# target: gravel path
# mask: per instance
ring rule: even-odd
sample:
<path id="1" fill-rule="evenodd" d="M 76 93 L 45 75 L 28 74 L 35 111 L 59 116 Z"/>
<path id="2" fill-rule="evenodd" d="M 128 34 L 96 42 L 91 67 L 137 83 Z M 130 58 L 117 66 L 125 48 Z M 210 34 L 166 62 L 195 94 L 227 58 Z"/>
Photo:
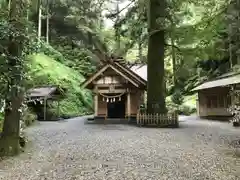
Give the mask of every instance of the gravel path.
<path id="1" fill-rule="evenodd" d="M 9 180 L 106 180 L 122 180 L 126 179 L 131 180 L 201 180 L 205 179 L 214 180 L 235 180 L 240 179 L 240 158 L 233 157 L 233 151 L 228 144 L 233 140 L 240 138 L 240 129 L 234 129 L 231 124 L 225 123 L 195 120 L 192 116 L 192 118 L 184 118 L 180 124 L 182 128 L 174 129 L 141 128 L 127 125 L 101 125 L 85 124 L 83 118 L 79 118 L 58 122 L 42 122 L 26 130 L 30 140 L 29 146 L 26 152 L 17 157 L 0 162 L 0 179 Z"/>

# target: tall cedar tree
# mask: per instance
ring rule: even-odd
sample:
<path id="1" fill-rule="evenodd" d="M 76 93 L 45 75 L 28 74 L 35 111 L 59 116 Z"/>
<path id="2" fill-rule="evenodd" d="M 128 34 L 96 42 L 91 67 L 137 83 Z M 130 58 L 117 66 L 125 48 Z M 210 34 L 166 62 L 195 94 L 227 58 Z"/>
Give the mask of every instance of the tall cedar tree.
<path id="1" fill-rule="evenodd" d="M 164 55 L 165 35 L 164 24 L 166 16 L 166 4 L 165 0 L 148 0 L 148 30 L 149 34 L 148 49 L 148 53 L 147 57 L 148 61 L 148 79 L 147 102 L 147 107 L 148 113 L 166 113 L 165 96 L 165 92 L 164 69 Z"/>
<path id="2" fill-rule="evenodd" d="M 2 135 L 0 141 L 0 156 L 9 156 L 14 155 L 19 153 L 19 145 L 20 115 L 21 115 L 20 111 L 21 105 L 23 101 L 22 80 L 23 61 L 22 59 L 24 35 L 25 31 L 25 25 L 23 20 L 26 16 L 25 9 L 26 11 L 27 0 L 11 0 L 9 4 L 9 23 L 12 30 L 10 31 L 14 32 L 18 31 L 18 33 L 10 33 L 9 37 L 8 48 L 8 62 L 9 72 L 8 89 L 5 100 L 6 104 L 4 122 Z"/>

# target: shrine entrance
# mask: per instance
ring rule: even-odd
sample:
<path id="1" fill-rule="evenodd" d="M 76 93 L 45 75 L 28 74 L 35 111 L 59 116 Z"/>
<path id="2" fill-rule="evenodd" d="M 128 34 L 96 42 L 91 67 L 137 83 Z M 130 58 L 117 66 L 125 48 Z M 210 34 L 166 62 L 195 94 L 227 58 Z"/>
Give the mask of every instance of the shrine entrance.
<path id="1" fill-rule="evenodd" d="M 84 82 L 82 83 L 81 87 L 86 88 L 92 90 L 93 94 L 94 119 L 102 119 L 106 120 L 107 118 L 112 119 L 123 119 L 128 122 L 129 121 L 136 118 L 137 116 L 139 106 L 144 102 L 144 93 L 147 87 L 147 81 L 141 78 L 141 77 L 120 61 L 111 57 L 106 57 L 102 62 L 102 66 Z"/>
<path id="2" fill-rule="evenodd" d="M 121 100 L 116 101 L 112 102 L 108 102 L 107 105 L 107 110 L 108 118 L 125 118 L 125 114 L 126 108 L 125 103 L 126 105 L 126 97 L 124 94 L 121 99 Z"/>

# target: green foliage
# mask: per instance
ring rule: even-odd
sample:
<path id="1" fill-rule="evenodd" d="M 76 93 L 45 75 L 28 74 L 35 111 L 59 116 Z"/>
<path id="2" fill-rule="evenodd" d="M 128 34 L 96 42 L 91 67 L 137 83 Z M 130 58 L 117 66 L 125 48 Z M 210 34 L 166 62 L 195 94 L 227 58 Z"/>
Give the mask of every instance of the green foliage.
<path id="1" fill-rule="evenodd" d="M 75 70 L 81 74 L 85 76 L 89 76 L 88 75 L 93 73 L 95 69 L 96 65 L 96 62 L 98 62 L 98 60 L 94 62 L 94 61 L 91 54 L 88 53 L 90 52 L 83 48 L 83 49 L 74 48 L 74 50 L 71 46 L 67 45 L 65 46 L 60 46 L 56 47 L 59 53 L 64 53 L 64 60 L 63 64 Z M 55 56 L 49 56 L 56 60 Z"/>
<path id="2" fill-rule="evenodd" d="M 3 124 L 4 117 L 2 112 L 1 114 L 0 112 L 0 132 L 2 132 Z"/>
<path id="3" fill-rule="evenodd" d="M 191 115 L 195 113 L 196 113 L 196 108 L 191 108 L 188 106 L 183 105 L 179 107 L 181 108 L 178 109 L 178 113 L 184 115 Z"/>
<path id="4" fill-rule="evenodd" d="M 37 120 L 37 118 L 36 114 L 32 111 L 30 110 L 32 109 L 27 108 L 22 114 L 21 120 L 24 122 L 25 126 L 29 126 Z"/>
<path id="5" fill-rule="evenodd" d="M 180 90 L 178 90 L 174 92 L 171 98 L 172 102 L 178 105 L 181 105 L 183 102 L 184 98 Z"/>
<path id="6" fill-rule="evenodd" d="M 31 109 L 27 108 L 23 111 L 23 112 L 21 116 L 21 121 L 23 121 L 25 126 L 29 126 L 37 120 L 37 118 L 36 114 L 31 111 Z M 2 113 L 4 112 L 0 113 L 0 132 L 2 131 L 4 119 L 4 113 Z"/>
<path id="7" fill-rule="evenodd" d="M 172 101 L 173 97 L 172 96 L 168 96 L 166 99 L 166 104 L 169 112 L 177 112 L 179 114 L 186 115 L 190 115 L 196 113 L 196 100 L 197 96 L 195 93 L 194 95 L 188 96 L 183 96 L 183 100 L 181 105 L 177 104 Z"/>
<path id="8" fill-rule="evenodd" d="M 60 103 L 60 115 L 65 116 L 73 116 L 82 115 L 90 111 L 91 112 L 92 97 L 90 92 L 80 87 L 81 82 L 83 82 L 84 78 L 81 74 L 74 70 L 59 62 L 58 62 L 51 58 L 41 53 L 42 54 L 38 54 L 29 56 L 29 63 L 31 67 L 30 69 L 29 76 L 31 77 L 30 86 L 34 87 L 44 85 L 55 85 L 63 89 L 67 90 L 65 97 Z M 53 102 L 52 111 L 57 113 L 57 105 Z"/>
<path id="9" fill-rule="evenodd" d="M 41 41 L 39 49 L 39 52 L 44 53 L 46 55 L 59 62 L 64 63 L 66 59 L 65 58 L 62 54 L 63 53 L 61 53 L 55 49 L 50 45 L 45 43 L 46 42 Z"/>
<path id="10" fill-rule="evenodd" d="M 58 85 L 63 88 L 67 88 L 66 99 L 61 101 L 60 110 L 61 114 L 66 114 L 70 115 L 79 114 L 83 114 L 91 110 L 91 94 L 87 91 L 80 88 L 80 83 L 84 80 L 83 76 L 87 76 L 93 72 L 98 64 L 100 58 L 93 50 L 98 49 L 103 53 L 115 52 L 114 28 L 105 29 L 103 22 L 104 18 L 102 15 L 104 10 L 108 7 L 110 1 L 106 0 L 69 0 L 60 0 L 50 1 L 50 45 L 44 42 L 46 31 L 46 0 L 43 0 L 42 36 L 40 44 L 36 38 L 37 24 L 37 0 L 31 1 L 29 12 L 29 20 L 23 18 L 24 25 L 28 25 L 28 32 L 25 36 L 24 56 L 37 52 L 38 54 L 32 55 L 26 62 L 28 70 L 28 87 L 50 84 L 51 85 Z M 239 19 L 238 6 L 234 3 L 226 17 L 226 10 L 229 3 L 225 0 L 212 0 L 206 1 L 186 0 L 180 1 L 176 0 L 168 1 L 168 19 L 166 23 L 166 39 L 165 68 L 168 95 L 172 95 L 171 101 L 175 102 L 173 106 L 177 104 L 185 104 L 185 99 L 183 100 L 182 95 L 189 95 L 192 88 L 198 84 L 210 78 L 218 75 L 226 71 L 226 64 L 215 63 L 228 56 L 228 35 L 237 41 Z M 122 55 L 135 61 L 137 60 L 142 52 L 142 57 L 146 56 L 146 50 L 148 37 L 147 24 L 146 1 L 140 0 L 132 3 L 126 10 L 126 14 L 121 13 L 119 21 L 115 21 L 115 27 L 120 27 L 121 51 Z M 1 90 L 0 97 L 4 98 L 9 71 L 5 51 L 8 44 L 9 34 L 19 32 L 10 27 L 8 21 L 7 1 L 1 1 L 0 22 L 0 49 L 1 53 L 0 72 L 0 78 Z M 177 88 L 173 84 L 172 59 L 171 34 L 173 34 L 174 42 L 176 46 L 177 82 Z M 203 66 L 199 66 L 199 62 L 205 63 L 213 60 L 213 64 L 218 64 L 213 68 L 207 69 Z M 114 21 L 116 18 L 116 12 L 114 11 L 110 16 Z M 56 112 L 56 104 L 53 104 L 51 111 Z M 178 88 L 182 93 L 171 94 Z M 233 33 L 228 33 L 228 24 Z M 236 47 L 240 46 L 235 41 Z M 238 18 L 238 22 L 233 20 Z M 142 48 L 141 52 L 139 46 Z"/>
<path id="11" fill-rule="evenodd" d="M 223 65 L 219 65 L 217 68 L 213 68 L 209 71 L 201 70 L 203 69 L 196 66 L 199 61 L 211 60 L 216 62 L 216 64 L 223 59 L 228 58 L 228 49 L 227 45 L 228 41 L 227 33 L 226 10 L 228 8 L 229 2 L 225 0 L 195 1 L 184 0 L 182 1 L 172 0 L 167 3 L 168 8 L 167 12 L 168 16 L 165 33 L 166 33 L 166 39 L 165 68 L 168 72 L 167 73 L 166 80 L 168 89 L 167 91 L 172 93 L 174 89 L 179 88 L 183 93 L 188 94 L 193 87 L 205 80 L 223 73 L 228 69 L 227 63 Z M 129 8 L 126 14 L 122 16 L 120 21 L 115 24 L 121 25 L 121 35 L 128 39 L 129 43 L 131 45 L 127 51 L 132 59 L 138 59 L 138 46 L 139 42 L 142 42 L 144 54 L 142 55 L 147 55 L 145 53 L 148 37 L 147 32 L 146 1 L 139 1 Z M 176 71 L 177 87 L 169 88 L 173 86 L 173 71 L 171 39 L 173 39 L 176 58 Z M 237 29 L 236 25 L 233 29 Z"/>

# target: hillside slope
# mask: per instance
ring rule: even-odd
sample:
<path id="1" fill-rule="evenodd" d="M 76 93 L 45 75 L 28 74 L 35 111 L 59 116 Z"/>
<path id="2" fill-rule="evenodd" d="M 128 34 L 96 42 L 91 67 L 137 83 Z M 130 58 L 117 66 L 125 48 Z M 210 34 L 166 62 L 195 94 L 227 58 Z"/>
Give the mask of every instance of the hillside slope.
<path id="1" fill-rule="evenodd" d="M 91 106 L 92 102 L 91 93 L 86 90 L 81 88 L 80 85 L 84 80 L 84 78 L 81 74 L 59 62 L 56 61 L 48 56 L 47 56 L 42 53 L 29 56 L 29 74 L 31 78 L 29 82 L 30 86 L 35 87 L 33 86 L 48 85 L 56 85 L 67 90 L 66 94 L 66 98 L 60 102 L 60 114 L 63 116 L 73 116 L 82 115 L 88 113 L 92 108 Z M 56 109 L 56 104 L 53 104 L 52 110 L 55 111 Z"/>

